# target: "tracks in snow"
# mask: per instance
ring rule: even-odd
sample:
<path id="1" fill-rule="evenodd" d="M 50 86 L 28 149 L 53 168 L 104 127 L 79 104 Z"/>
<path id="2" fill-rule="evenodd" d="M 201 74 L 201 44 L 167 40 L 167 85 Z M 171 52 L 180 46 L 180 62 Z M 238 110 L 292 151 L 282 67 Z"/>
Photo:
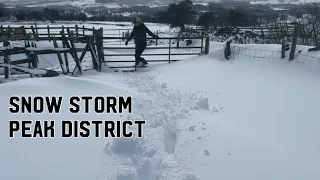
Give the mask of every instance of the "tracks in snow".
<path id="1" fill-rule="evenodd" d="M 134 113 L 126 118 L 129 119 L 143 119 L 147 121 L 144 131 L 144 138 L 140 139 L 115 139 L 112 144 L 107 145 L 106 152 L 116 154 L 121 160 L 122 168 L 122 172 L 118 172 L 117 180 L 170 180 L 183 180 L 187 179 L 191 180 L 195 179 L 195 175 L 189 175 L 186 167 L 180 164 L 175 153 L 176 145 L 179 138 L 179 129 L 177 125 L 179 121 L 187 120 L 188 117 L 192 115 L 193 110 L 199 109 L 198 102 L 202 100 L 202 96 L 195 94 L 187 94 L 183 93 L 178 90 L 169 89 L 165 83 L 160 83 L 155 76 L 145 73 L 124 73 L 117 76 L 119 80 L 126 84 L 130 87 L 138 91 L 144 98 L 133 97 L 133 101 Z M 127 149 L 128 151 L 123 152 L 119 149 Z"/>

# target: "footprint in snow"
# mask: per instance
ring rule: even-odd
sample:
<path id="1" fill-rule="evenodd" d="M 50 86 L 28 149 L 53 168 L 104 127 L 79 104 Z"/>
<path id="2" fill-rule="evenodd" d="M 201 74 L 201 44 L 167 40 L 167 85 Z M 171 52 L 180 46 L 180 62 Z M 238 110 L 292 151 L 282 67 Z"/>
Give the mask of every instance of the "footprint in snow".
<path id="1" fill-rule="evenodd" d="M 205 151 L 205 155 L 208 156 L 210 156 L 210 152 L 207 150 L 203 150 Z"/>
<path id="2" fill-rule="evenodd" d="M 189 129 L 189 131 L 195 131 L 195 127 L 197 126 L 190 126 Z"/>

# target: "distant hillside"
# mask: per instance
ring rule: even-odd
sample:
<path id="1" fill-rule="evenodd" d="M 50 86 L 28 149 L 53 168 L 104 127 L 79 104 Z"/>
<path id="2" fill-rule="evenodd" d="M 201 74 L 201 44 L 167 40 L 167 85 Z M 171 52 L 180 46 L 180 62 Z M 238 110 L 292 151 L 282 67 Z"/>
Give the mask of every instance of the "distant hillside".
<path id="1" fill-rule="evenodd" d="M 152 6 L 152 7 L 157 6 L 168 5 L 176 0 L 0 0 L 0 1 L 8 6 L 14 7 L 18 5 L 19 6 L 33 7 L 60 6 L 73 6 L 81 8 L 96 7 L 102 6 L 110 8 L 115 8 L 131 6 L 137 5 Z M 251 4 L 296 4 L 314 2 L 319 2 L 319 0 L 234 0 L 235 1 L 244 1 L 251 2 Z M 234 1 L 232 0 L 194 0 L 193 2 L 198 4 L 211 2 L 228 1 Z"/>

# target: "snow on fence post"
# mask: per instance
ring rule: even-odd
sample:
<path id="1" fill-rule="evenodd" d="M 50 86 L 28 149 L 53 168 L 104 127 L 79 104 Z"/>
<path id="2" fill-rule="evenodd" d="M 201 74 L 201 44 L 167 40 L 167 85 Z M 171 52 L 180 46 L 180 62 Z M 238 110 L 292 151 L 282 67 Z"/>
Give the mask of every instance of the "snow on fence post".
<path id="1" fill-rule="evenodd" d="M 297 42 L 299 31 L 300 28 L 299 25 L 296 25 L 294 29 L 293 39 L 292 42 L 291 49 L 290 53 L 289 60 L 290 61 L 294 60 L 295 56 L 295 53 Z"/>
<path id="2" fill-rule="evenodd" d="M 209 54 L 209 38 L 207 35 L 205 42 L 205 55 Z"/>
<path id="3" fill-rule="evenodd" d="M 281 58 L 285 58 L 285 47 L 286 43 L 285 45 L 285 39 L 282 39 L 282 43 L 281 54 Z"/>

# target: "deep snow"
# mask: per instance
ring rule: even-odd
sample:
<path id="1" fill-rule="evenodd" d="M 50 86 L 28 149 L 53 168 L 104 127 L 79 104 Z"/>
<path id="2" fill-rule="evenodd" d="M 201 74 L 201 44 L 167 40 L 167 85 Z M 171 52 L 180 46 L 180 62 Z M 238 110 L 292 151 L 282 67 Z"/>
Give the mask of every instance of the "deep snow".
<path id="1" fill-rule="evenodd" d="M 316 180 L 320 178 L 320 162 L 319 124 L 320 114 L 318 110 L 320 106 L 319 65 L 271 58 L 259 59 L 247 56 L 239 55 L 229 61 L 221 60 L 221 50 L 207 55 L 175 63 L 157 65 L 131 73 L 89 72 L 79 77 L 38 78 L 21 80 L 0 85 L 0 97 L 3 101 L 0 105 L 0 112 L 2 116 L 0 135 L 1 148 L 0 153 L 0 178 L 9 180 L 32 179 L 64 180 L 71 179 L 83 180 L 92 179 L 114 179 L 123 180 L 127 179 L 144 180 L 209 180 L 213 179 L 226 180 L 236 179 L 257 180 L 280 180 L 287 179 L 296 180 L 305 179 Z M 52 120 L 81 119 L 103 120 L 112 119 L 143 119 L 147 121 L 143 139 L 133 139 L 129 140 L 96 138 L 82 139 L 34 139 L 8 138 L 8 121 L 13 119 Z M 10 95 L 63 95 L 67 98 L 72 95 L 133 95 L 133 115 L 104 115 L 88 114 L 70 115 L 66 102 L 60 115 L 10 115 L 8 109 Z M 275 45 L 255 45 L 255 49 L 276 50 Z M 317 53 L 308 53 L 304 51 L 303 54 L 319 57 Z M 243 47 L 253 48 L 251 44 Z"/>

